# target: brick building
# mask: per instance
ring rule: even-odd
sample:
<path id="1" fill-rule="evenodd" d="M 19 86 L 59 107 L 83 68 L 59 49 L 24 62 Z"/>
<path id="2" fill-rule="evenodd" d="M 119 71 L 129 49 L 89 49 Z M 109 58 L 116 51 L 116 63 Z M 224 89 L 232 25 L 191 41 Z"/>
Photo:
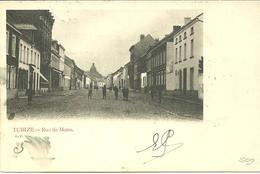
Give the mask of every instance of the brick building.
<path id="1" fill-rule="evenodd" d="M 135 44 L 131 46 L 129 50 L 130 52 L 130 62 L 128 66 L 129 80 L 130 84 L 130 88 L 135 89 L 140 89 L 141 87 L 141 73 L 145 72 L 145 68 L 146 68 L 145 62 L 146 62 L 143 56 L 147 51 L 149 48 L 155 44 L 155 42 L 154 38 L 149 34 L 145 36 L 144 34 L 140 35 L 140 40 Z"/>

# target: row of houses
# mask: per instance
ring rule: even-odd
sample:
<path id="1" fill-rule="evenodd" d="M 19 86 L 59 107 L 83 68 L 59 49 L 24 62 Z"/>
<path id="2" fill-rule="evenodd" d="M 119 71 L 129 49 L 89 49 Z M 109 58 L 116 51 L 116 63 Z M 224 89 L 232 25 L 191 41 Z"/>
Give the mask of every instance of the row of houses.
<path id="1" fill-rule="evenodd" d="M 49 10 L 7 10 L 6 17 L 6 64 L 7 62 L 6 75 L 7 99 L 14 98 L 18 96 L 25 95 L 30 84 L 32 84 L 32 89 L 35 93 L 40 92 L 60 90 L 78 89 L 84 87 L 84 71 L 77 66 L 74 60 L 68 57 L 65 53 L 65 48 L 56 40 L 52 40 L 52 29 L 54 22 L 54 18 Z M 30 83 L 30 78 L 33 82 Z"/>
<path id="2" fill-rule="evenodd" d="M 203 13 L 196 16 L 193 20 L 189 17 L 184 18 L 184 26 L 173 25 L 172 32 L 166 35 L 161 40 L 153 38 L 150 34 L 146 35 L 140 35 L 140 40 L 135 44 L 131 46 L 129 50 L 130 54 L 130 61 L 122 67 L 121 67 L 113 73 L 107 76 L 106 83 L 110 86 L 117 86 L 120 88 L 128 88 L 139 91 L 146 89 L 150 89 L 161 90 L 165 93 L 182 97 L 190 97 L 203 99 L 203 21 Z"/>

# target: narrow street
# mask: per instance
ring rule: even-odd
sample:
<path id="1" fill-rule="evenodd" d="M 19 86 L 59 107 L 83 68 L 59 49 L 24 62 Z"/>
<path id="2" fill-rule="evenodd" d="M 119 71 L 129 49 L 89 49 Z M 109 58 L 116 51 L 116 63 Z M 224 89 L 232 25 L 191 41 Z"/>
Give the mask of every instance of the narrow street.
<path id="1" fill-rule="evenodd" d="M 156 101 L 151 101 L 149 94 L 145 94 L 137 92 L 130 92 L 128 101 L 124 101 L 122 98 L 122 93 L 119 91 L 119 99 L 115 100 L 113 91 L 107 90 L 107 97 L 104 101 L 102 98 L 102 93 L 101 89 L 93 91 L 93 99 L 88 99 L 88 89 L 79 89 L 81 90 L 62 91 L 50 93 L 42 96 L 34 96 L 32 105 L 27 105 L 27 97 L 9 100 L 7 102 L 7 112 L 8 116 L 13 115 L 15 119 L 48 119 L 71 118 L 75 119 L 96 118 L 111 118 L 120 119 L 121 118 L 138 119 L 202 119 L 202 106 L 174 101 L 164 101 L 160 104 Z"/>

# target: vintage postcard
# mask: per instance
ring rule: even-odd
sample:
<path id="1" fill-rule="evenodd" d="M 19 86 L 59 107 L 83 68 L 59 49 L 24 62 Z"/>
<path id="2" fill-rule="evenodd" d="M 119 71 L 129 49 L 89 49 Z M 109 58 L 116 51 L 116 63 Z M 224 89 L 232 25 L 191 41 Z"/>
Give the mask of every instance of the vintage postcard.
<path id="1" fill-rule="evenodd" d="M 0 2 L 0 53 L 1 57 L 0 68 L 1 89 L 0 94 L 0 170 L 7 172 L 122 172 L 235 171 L 260 171 L 260 142 L 259 81 L 260 9 L 260 2 L 216 2 L 124 1 L 42 1 L 28 2 L 24 1 L 10 2 Z"/>

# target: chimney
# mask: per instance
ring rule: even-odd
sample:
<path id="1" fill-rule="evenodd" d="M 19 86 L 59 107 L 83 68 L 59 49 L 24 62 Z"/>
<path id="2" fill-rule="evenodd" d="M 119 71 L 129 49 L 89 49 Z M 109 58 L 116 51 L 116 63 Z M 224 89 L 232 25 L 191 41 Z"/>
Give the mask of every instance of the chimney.
<path id="1" fill-rule="evenodd" d="M 173 31 L 174 33 L 178 31 L 181 27 L 182 26 L 173 25 Z"/>
<path id="2" fill-rule="evenodd" d="M 189 17 L 185 17 L 184 20 L 184 25 L 185 25 L 191 21 L 191 18 Z"/>
<path id="3" fill-rule="evenodd" d="M 140 36 L 140 40 L 143 40 L 145 36 L 146 35 L 142 34 Z"/>

